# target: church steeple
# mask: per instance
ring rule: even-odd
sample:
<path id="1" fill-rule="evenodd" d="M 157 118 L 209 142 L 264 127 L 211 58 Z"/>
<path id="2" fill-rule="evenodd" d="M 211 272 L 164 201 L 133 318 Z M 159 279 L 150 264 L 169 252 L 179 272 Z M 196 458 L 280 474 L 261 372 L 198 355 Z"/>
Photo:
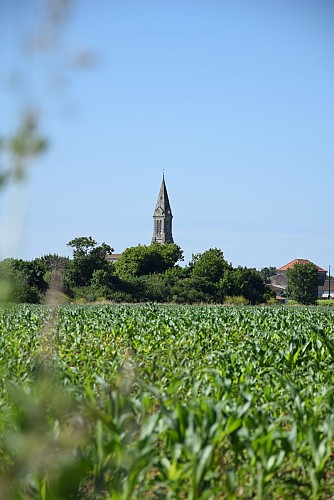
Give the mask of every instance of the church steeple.
<path id="1" fill-rule="evenodd" d="M 173 243 L 172 230 L 172 219 L 173 217 L 169 200 L 166 186 L 165 182 L 164 173 L 157 201 L 153 216 L 154 224 L 152 242 L 153 243 L 157 242 L 162 244 L 169 243 Z"/>

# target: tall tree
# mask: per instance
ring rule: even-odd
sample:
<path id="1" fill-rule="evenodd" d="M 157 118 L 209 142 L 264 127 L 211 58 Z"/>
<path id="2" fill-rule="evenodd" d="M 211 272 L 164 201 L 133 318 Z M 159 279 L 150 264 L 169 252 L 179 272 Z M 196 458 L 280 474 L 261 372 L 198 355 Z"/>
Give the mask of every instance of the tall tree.
<path id="1" fill-rule="evenodd" d="M 192 268 L 192 275 L 193 277 L 205 279 L 212 283 L 218 283 L 223 276 L 226 270 L 231 267 L 225 259 L 223 252 L 219 249 L 215 248 L 211 248 L 200 254 L 194 254 L 190 263 L 190 265 Z"/>
<path id="2" fill-rule="evenodd" d="M 98 245 L 96 241 L 91 237 L 79 237 L 70 241 L 68 244 L 73 250 L 73 258 L 68 265 L 65 276 L 66 283 L 70 291 L 77 287 L 84 287 L 90 285 L 95 271 L 99 270 L 103 270 L 107 272 L 112 272 L 113 268 L 113 264 L 107 261 L 106 256 L 109 255 L 113 252 L 113 248 L 109 245 L 105 243 Z"/>
<path id="3" fill-rule="evenodd" d="M 90 236 L 88 237 L 77 237 L 70 241 L 70 242 L 66 244 L 73 249 L 73 257 L 75 258 L 88 256 L 91 250 L 95 248 L 97 246 L 97 242 Z"/>
<path id="4" fill-rule="evenodd" d="M 297 263 L 287 271 L 288 283 L 288 291 L 290 298 L 302 304 L 308 305 L 316 303 L 318 284 L 319 281 L 317 267 L 310 262 L 308 263 Z"/>

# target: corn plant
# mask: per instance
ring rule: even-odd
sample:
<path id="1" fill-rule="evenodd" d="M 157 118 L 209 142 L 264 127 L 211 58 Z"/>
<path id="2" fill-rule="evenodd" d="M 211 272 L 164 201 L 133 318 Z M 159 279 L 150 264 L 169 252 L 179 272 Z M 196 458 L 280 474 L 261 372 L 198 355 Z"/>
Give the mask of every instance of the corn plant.
<path id="1" fill-rule="evenodd" d="M 64 306 L 56 309 L 40 306 L 7 306 L 0 309 L 0 490 L 3 498 L 44 499 L 83 498 L 95 499 L 170 498 L 206 499 L 217 498 L 330 498 L 334 489 L 334 461 L 332 446 L 334 434 L 333 395 L 334 341 L 333 328 L 334 312 L 329 308 L 298 308 L 167 306 L 147 305 Z"/>

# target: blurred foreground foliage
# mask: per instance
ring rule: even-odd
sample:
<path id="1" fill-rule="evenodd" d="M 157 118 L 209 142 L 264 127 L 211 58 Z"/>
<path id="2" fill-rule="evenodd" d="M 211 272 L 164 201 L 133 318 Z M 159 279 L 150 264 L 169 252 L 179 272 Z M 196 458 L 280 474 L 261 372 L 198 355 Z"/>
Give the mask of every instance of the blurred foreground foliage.
<path id="1" fill-rule="evenodd" d="M 2 138 L 0 143 L 1 149 L 9 158 L 9 166 L 6 168 L 0 168 L 0 188 L 10 181 L 20 181 L 25 175 L 27 167 L 30 162 L 42 154 L 47 149 L 47 140 L 39 133 L 37 115 L 31 111 L 24 113 L 21 120 L 17 131 L 8 138 Z"/>

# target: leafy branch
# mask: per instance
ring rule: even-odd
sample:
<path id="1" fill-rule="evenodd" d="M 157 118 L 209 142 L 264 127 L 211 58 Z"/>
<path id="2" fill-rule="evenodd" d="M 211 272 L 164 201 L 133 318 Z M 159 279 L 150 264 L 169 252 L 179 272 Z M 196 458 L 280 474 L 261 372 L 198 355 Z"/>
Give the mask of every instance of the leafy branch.
<path id="1" fill-rule="evenodd" d="M 47 142 L 45 138 L 41 136 L 38 130 L 38 123 L 36 115 L 32 112 L 28 112 L 24 116 L 20 125 L 16 133 L 11 136 L 7 139 L 2 139 L 0 145 L 3 150 L 10 156 L 10 163 L 8 168 L 0 170 L 0 186 L 3 186 L 11 180 L 21 180 L 30 162 L 45 151 L 47 147 Z"/>

